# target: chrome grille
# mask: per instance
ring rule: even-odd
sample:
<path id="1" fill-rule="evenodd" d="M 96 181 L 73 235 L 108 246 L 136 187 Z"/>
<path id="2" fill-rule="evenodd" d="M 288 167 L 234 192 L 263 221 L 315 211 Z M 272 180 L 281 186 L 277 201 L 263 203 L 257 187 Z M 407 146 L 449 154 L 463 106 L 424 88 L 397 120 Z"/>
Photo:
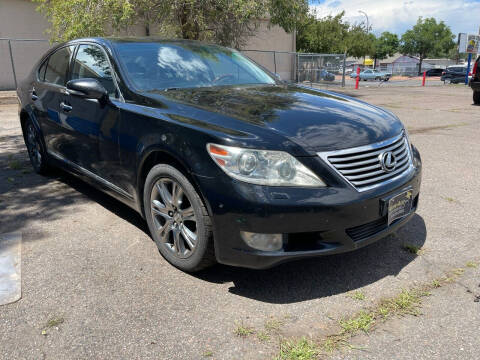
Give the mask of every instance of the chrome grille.
<path id="1" fill-rule="evenodd" d="M 360 147 L 328 152 L 318 153 L 319 156 L 336 170 L 339 174 L 359 191 L 365 191 L 392 181 L 404 175 L 408 171 L 412 169 L 411 155 L 406 136 L 403 132 L 402 134 L 394 138 L 375 144 Z M 391 151 L 396 161 L 395 167 L 389 171 L 383 166 L 381 158 L 383 154 Z"/>

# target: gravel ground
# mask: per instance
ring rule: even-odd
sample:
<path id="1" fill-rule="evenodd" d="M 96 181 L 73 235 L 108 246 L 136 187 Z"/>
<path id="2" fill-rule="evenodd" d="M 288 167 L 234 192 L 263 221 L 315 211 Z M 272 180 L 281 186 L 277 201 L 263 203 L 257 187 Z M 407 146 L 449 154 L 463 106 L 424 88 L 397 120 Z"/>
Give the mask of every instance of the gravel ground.
<path id="1" fill-rule="evenodd" d="M 280 336 L 321 336 L 336 327 L 336 319 L 354 313 L 386 296 L 394 295 L 404 288 L 428 282 L 453 268 L 464 267 L 467 261 L 480 260 L 479 224 L 480 201 L 480 108 L 471 105 L 471 90 L 462 86 L 423 87 L 388 87 L 347 90 L 352 96 L 388 108 L 398 115 L 409 128 L 412 140 L 421 151 L 424 167 L 422 190 L 418 212 L 411 222 L 396 234 L 355 252 L 285 264 L 266 271 L 255 271 L 218 265 L 200 274 L 190 275 L 176 270 L 159 255 L 142 219 L 132 210 L 60 170 L 47 178 L 32 173 L 20 132 L 16 105 L 0 105 L 0 233 L 17 232 L 22 233 L 22 300 L 0 307 L 0 353 L 4 359 L 109 359 L 114 358 L 137 359 L 270 359 L 277 353 Z M 368 351 L 336 354 L 348 358 L 407 358 L 437 358 L 440 350 L 443 358 L 467 358 L 480 350 L 478 331 L 479 305 L 454 285 L 449 290 L 440 289 L 430 298 L 424 299 L 426 317 L 404 318 L 384 326 L 394 335 L 388 336 L 380 330 L 365 338 L 354 339 L 367 346 Z M 233 333 L 239 327 L 250 327 L 265 337 L 252 334 L 244 338 Z M 421 255 L 417 256 L 404 251 L 402 247 L 406 243 L 421 247 Z M 367 299 L 359 301 L 348 296 L 349 291 L 362 291 Z M 464 274 L 465 282 L 478 280 L 478 272 L 468 271 Z M 428 342 L 438 347 L 437 353 L 424 351 Z M 460 346 L 470 354 L 461 357 Z"/>

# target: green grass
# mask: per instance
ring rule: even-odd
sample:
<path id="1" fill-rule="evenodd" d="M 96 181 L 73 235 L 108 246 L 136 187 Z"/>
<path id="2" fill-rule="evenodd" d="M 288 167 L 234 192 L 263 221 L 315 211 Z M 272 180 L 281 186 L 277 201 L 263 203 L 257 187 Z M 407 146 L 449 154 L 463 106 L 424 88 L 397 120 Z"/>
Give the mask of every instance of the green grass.
<path id="1" fill-rule="evenodd" d="M 283 321 L 273 318 L 271 318 L 265 322 L 264 326 L 267 331 L 274 332 L 278 332 L 283 325 L 284 323 Z"/>
<path id="2" fill-rule="evenodd" d="M 342 328 L 342 333 L 354 333 L 360 330 L 366 332 L 371 328 L 375 321 L 375 314 L 372 312 L 368 312 L 363 310 L 350 318 L 344 319 L 339 321 L 339 323 Z"/>
<path id="3" fill-rule="evenodd" d="M 450 202 L 452 203 L 457 201 L 453 198 L 451 197 L 443 197 L 446 201 Z"/>
<path id="4" fill-rule="evenodd" d="M 467 267 L 472 268 L 477 268 L 478 266 L 478 264 L 476 262 L 472 261 L 468 261 L 466 264 Z"/>
<path id="5" fill-rule="evenodd" d="M 41 332 L 42 335 L 46 335 L 48 334 L 48 330 L 52 328 L 55 328 L 64 323 L 64 318 L 62 317 L 53 317 L 49 319 L 43 328 Z"/>
<path id="6" fill-rule="evenodd" d="M 21 170 L 23 167 L 21 163 L 17 160 L 12 160 L 8 162 L 8 167 L 13 170 Z"/>
<path id="7" fill-rule="evenodd" d="M 213 357 L 213 352 L 209 350 L 207 350 L 203 353 L 203 357 Z"/>
<path id="8" fill-rule="evenodd" d="M 270 337 L 267 332 L 261 331 L 260 331 L 256 333 L 257 338 L 262 342 L 268 341 L 270 338 Z"/>
<path id="9" fill-rule="evenodd" d="M 379 308 L 379 314 L 385 318 L 392 315 L 406 315 L 404 314 L 419 315 L 418 308 L 421 303 L 421 297 L 430 295 L 427 291 L 414 290 L 410 290 L 404 289 L 396 296 L 392 298 L 385 299 L 380 303 Z"/>
<path id="10" fill-rule="evenodd" d="M 458 275 L 456 276 L 464 275 L 462 274 L 466 271 L 462 268 L 456 268 L 458 269 L 454 269 L 452 270 L 453 274 Z"/>
<path id="11" fill-rule="evenodd" d="M 242 324 L 237 326 L 234 331 L 234 334 L 240 337 L 247 337 L 255 332 L 254 331 L 252 328 L 248 327 L 247 327 Z"/>
<path id="12" fill-rule="evenodd" d="M 420 248 L 418 246 L 411 244 L 404 243 L 402 247 L 406 252 L 417 255 L 419 252 Z"/>
<path id="13" fill-rule="evenodd" d="M 320 352 L 318 346 L 304 337 L 297 341 L 285 341 L 280 344 L 280 351 L 275 360 L 312 360 L 317 359 Z"/>
<path id="14" fill-rule="evenodd" d="M 432 281 L 431 286 L 434 288 L 438 288 L 442 286 L 441 283 L 441 281 L 437 279 L 436 279 Z"/>
<path id="15" fill-rule="evenodd" d="M 348 296 L 353 299 L 356 300 L 362 300 L 362 301 L 366 299 L 366 297 L 363 292 L 359 291 L 354 291 L 356 292 L 349 293 Z"/>

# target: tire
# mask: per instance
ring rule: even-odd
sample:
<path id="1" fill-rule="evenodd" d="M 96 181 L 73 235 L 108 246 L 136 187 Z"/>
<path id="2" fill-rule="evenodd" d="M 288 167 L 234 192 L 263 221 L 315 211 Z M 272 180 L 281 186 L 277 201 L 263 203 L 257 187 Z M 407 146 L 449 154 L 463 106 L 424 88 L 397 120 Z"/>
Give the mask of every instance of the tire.
<path id="1" fill-rule="evenodd" d="M 480 105 L 480 91 L 474 91 L 473 94 L 473 101 L 475 105 Z"/>
<path id="2" fill-rule="evenodd" d="M 49 168 L 47 156 L 40 133 L 39 132 L 31 120 L 32 119 L 28 119 L 25 124 L 24 133 L 24 139 L 27 149 L 31 164 L 35 172 L 39 174 L 44 175 L 48 172 Z"/>
<path id="3" fill-rule="evenodd" d="M 145 182 L 143 198 L 145 215 L 151 235 L 163 257 L 174 266 L 186 272 L 194 272 L 199 271 L 216 263 L 213 242 L 212 228 L 211 221 L 206 208 L 197 192 L 189 181 L 180 171 L 169 165 L 160 164 L 153 167 L 148 174 Z"/>

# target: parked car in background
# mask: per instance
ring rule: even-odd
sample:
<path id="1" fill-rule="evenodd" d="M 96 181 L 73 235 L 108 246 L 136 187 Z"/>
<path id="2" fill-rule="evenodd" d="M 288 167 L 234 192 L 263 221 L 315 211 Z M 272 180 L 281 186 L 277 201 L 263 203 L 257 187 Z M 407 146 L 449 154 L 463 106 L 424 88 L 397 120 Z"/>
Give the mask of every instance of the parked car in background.
<path id="1" fill-rule="evenodd" d="M 334 81 L 335 79 L 335 75 L 332 73 L 331 73 L 324 69 L 321 69 L 319 73 L 319 78 L 320 80 L 329 81 Z"/>
<path id="2" fill-rule="evenodd" d="M 391 73 L 383 72 L 379 71 L 375 69 L 368 69 L 361 72 L 360 72 L 359 76 L 360 80 L 367 81 L 367 80 L 388 81 L 392 75 Z M 350 77 L 355 79 L 357 76 L 356 72 L 351 72 Z"/>
<path id="3" fill-rule="evenodd" d="M 442 74 L 440 80 L 445 82 L 446 83 L 454 83 L 452 84 L 465 82 L 465 76 L 467 69 L 467 67 L 462 65 L 451 65 L 453 66 L 448 66 Z M 471 73 L 469 73 L 469 78 L 471 78 Z"/>
<path id="4" fill-rule="evenodd" d="M 479 105 L 480 105 L 480 55 L 476 60 L 473 66 L 472 72 L 472 76 L 469 83 L 473 91 L 473 100 L 474 104 Z"/>
<path id="5" fill-rule="evenodd" d="M 20 122 L 31 163 L 36 173 L 45 173 L 50 165 L 62 167 L 136 210 L 146 219 L 150 233 L 160 252 L 171 264 L 185 271 L 197 271 L 217 262 L 253 268 L 266 268 L 289 260 L 351 251 L 372 243 L 396 231 L 413 217 L 418 205 L 422 166 L 419 152 L 411 143 L 403 123 L 391 112 L 344 95 L 277 81 L 274 75 L 261 68 L 235 50 L 194 41 L 147 38 L 90 38 L 75 40 L 57 45 L 42 56 L 18 89 Z"/>
<path id="6" fill-rule="evenodd" d="M 429 77 L 437 76 L 441 76 L 445 70 L 446 69 L 438 68 L 434 68 L 426 71 L 426 76 Z"/>

